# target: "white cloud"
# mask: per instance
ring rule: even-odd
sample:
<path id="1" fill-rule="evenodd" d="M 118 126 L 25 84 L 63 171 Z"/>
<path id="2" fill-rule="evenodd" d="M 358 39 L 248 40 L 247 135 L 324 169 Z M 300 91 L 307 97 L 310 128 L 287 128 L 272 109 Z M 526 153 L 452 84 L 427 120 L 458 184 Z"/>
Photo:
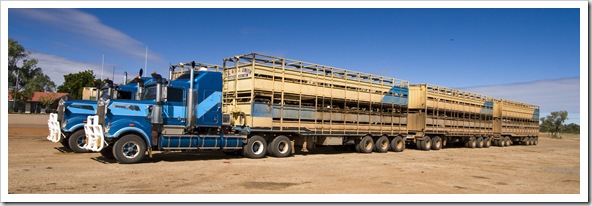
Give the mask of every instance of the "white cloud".
<path id="1" fill-rule="evenodd" d="M 86 70 L 93 70 L 95 77 L 100 78 L 100 70 L 97 72 L 97 68 L 101 69 L 101 65 L 92 63 L 80 62 L 73 61 L 66 58 L 48 54 L 32 52 L 29 57 L 38 60 L 38 64 L 37 66 L 43 69 L 44 74 L 48 75 L 51 79 L 57 86 L 61 85 L 64 81 L 64 75 L 71 73 L 77 73 Z"/>
<path id="2" fill-rule="evenodd" d="M 539 105 L 541 109 L 541 116 L 544 116 L 553 111 L 567 110 L 569 114 L 569 117 L 573 117 L 570 122 L 579 123 L 580 99 L 580 77 L 575 77 L 573 78 L 567 78 L 547 80 L 509 84 L 484 86 L 461 88 L 464 90 L 481 94 L 495 98 L 499 98 Z"/>
<path id="3" fill-rule="evenodd" d="M 146 45 L 118 30 L 101 23 L 97 17 L 74 9 L 14 9 L 13 11 L 18 14 L 22 14 L 23 17 L 30 18 L 34 20 L 44 22 L 56 27 L 58 29 L 78 34 L 89 39 L 95 44 L 110 50 L 113 50 L 137 59 L 145 59 Z M 159 56 L 149 52 L 148 56 L 149 60 L 161 62 L 164 61 Z"/>

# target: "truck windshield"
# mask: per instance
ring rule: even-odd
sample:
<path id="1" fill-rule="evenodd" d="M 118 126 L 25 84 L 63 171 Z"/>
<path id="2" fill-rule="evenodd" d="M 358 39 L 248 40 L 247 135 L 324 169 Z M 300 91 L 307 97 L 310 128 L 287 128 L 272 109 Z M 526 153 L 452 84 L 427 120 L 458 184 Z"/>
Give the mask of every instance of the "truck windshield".
<path id="1" fill-rule="evenodd" d="M 121 91 L 121 90 L 117 92 L 117 99 L 132 99 L 132 93 L 128 91 Z"/>
<path id="2" fill-rule="evenodd" d="M 186 73 L 185 73 L 176 78 L 177 79 L 189 79 L 190 77 L 190 73 L 188 72 Z M 194 79 L 198 77 L 200 74 L 201 73 L 196 73 L 198 72 L 194 73 Z"/>
<path id="3" fill-rule="evenodd" d="M 142 100 L 155 100 L 156 98 L 156 86 L 151 86 L 146 88 L 142 97 Z"/>

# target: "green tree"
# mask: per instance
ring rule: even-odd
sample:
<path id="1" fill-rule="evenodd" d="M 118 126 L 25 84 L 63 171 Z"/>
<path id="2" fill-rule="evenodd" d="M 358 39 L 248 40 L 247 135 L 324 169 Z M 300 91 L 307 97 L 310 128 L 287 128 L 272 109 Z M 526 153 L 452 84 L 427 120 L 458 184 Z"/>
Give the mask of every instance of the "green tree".
<path id="1" fill-rule="evenodd" d="M 20 68 L 19 66 L 15 74 L 16 75 L 15 78 L 18 77 L 18 88 L 22 88 L 29 84 L 30 81 L 37 76 L 42 75 L 43 75 L 43 72 L 41 68 L 37 67 L 38 60 L 34 59 L 25 59 L 24 61 L 23 59 L 23 64 Z"/>
<path id="2" fill-rule="evenodd" d="M 55 91 L 56 87 L 55 83 L 46 75 L 42 73 L 36 76 L 28 82 L 28 84 L 24 87 L 28 90 L 32 90 L 38 92 L 44 92 Z"/>
<path id="3" fill-rule="evenodd" d="M 95 75 L 94 75 L 92 70 L 87 70 L 81 72 L 64 75 L 64 83 L 58 87 L 58 92 L 68 92 L 72 98 L 77 99 L 82 99 L 82 93 L 83 87 L 89 87 L 94 86 Z"/>
<path id="4" fill-rule="evenodd" d="M 569 123 L 571 124 L 564 125 L 562 129 L 561 130 L 566 133 L 580 134 L 580 125 L 573 123 Z"/>
<path id="5" fill-rule="evenodd" d="M 10 92 L 13 97 L 14 101 L 13 109 L 25 102 L 31 99 L 35 91 L 46 91 L 55 89 L 55 85 L 47 75 L 44 75 L 42 69 L 37 66 L 38 62 L 36 59 L 27 59 L 30 53 L 26 51 L 24 47 L 17 42 L 16 40 L 9 38 L 9 46 L 8 65 L 9 73 L 8 71 L 9 88 Z M 22 61 L 22 67 L 17 65 Z"/>
<path id="6" fill-rule="evenodd" d="M 9 38 L 9 42 L 8 46 L 9 52 L 8 58 L 9 76 L 9 81 L 11 85 L 14 85 L 16 81 L 16 75 L 18 72 L 19 68 L 16 64 L 21 60 L 25 58 L 30 54 L 25 51 L 25 50 L 23 46 L 21 45 L 16 41 L 11 38 Z"/>
<path id="7" fill-rule="evenodd" d="M 551 112 L 551 114 L 545 117 L 541 117 L 541 126 L 540 124 L 541 131 L 551 133 L 551 138 L 555 138 L 559 137 L 558 134 L 561 130 L 563 124 L 567 118 L 569 112 L 565 111 L 557 111 L 555 112 Z"/>

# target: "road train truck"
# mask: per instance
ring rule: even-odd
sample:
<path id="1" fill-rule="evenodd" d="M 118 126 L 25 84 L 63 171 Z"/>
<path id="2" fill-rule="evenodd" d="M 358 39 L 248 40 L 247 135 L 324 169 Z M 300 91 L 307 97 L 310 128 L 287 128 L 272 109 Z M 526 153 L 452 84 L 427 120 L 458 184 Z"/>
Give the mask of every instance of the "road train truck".
<path id="1" fill-rule="evenodd" d="M 142 160 L 147 152 L 150 157 L 155 150 L 222 150 L 230 153 L 235 152 L 250 158 L 261 158 L 266 156 L 283 157 L 291 156 L 296 148 L 305 151 L 319 145 L 349 147 L 361 153 L 402 151 L 409 145 L 425 150 L 440 149 L 448 140 L 474 147 L 504 136 L 493 134 L 493 102 L 487 97 L 464 93 L 464 97 L 457 100 L 456 104 L 468 106 L 467 100 L 472 99 L 471 107 L 456 108 L 456 122 L 450 123 L 447 130 L 434 129 L 438 125 L 440 113 L 427 103 L 433 93 L 421 90 L 423 85 L 410 85 L 407 81 L 266 55 L 253 53 L 224 59 L 223 72 L 209 70 L 192 62 L 176 66 L 185 67 L 191 64 L 189 71 L 167 84 L 162 83 L 160 74 L 153 74 L 156 86 L 150 92 L 155 95 L 154 99 L 137 101 L 127 100 L 102 100 L 98 102 L 97 115 L 89 116 L 85 126 L 87 141 L 84 148 L 94 151 L 100 151 L 105 158 L 114 159 L 121 163 L 136 163 Z M 454 113 L 444 109 L 443 116 Z M 171 66 L 171 73 L 177 67 Z M 458 133 L 450 133 L 456 129 Z"/>
<path id="2" fill-rule="evenodd" d="M 49 115 L 48 124 L 50 133 L 47 139 L 56 143 L 61 143 L 64 147 L 68 148 L 77 153 L 89 151 L 83 148 L 86 138 L 84 131 L 84 125 L 89 115 L 95 115 L 97 105 L 97 101 L 93 100 L 72 100 L 68 101 L 60 100 L 56 112 Z M 127 72 L 124 76 L 124 80 L 127 84 L 118 86 L 114 85 L 112 81 L 108 79 L 104 80 L 105 84 L 97 93 L 96 99 L 139 99 L 145 83 L 151 83 L 152 77 L 140 77 L 143 70 L 140 70 L 140 75 L 127 83 Z M 101 88 L 101 82 L 94 82 L 97 89 Z"/>

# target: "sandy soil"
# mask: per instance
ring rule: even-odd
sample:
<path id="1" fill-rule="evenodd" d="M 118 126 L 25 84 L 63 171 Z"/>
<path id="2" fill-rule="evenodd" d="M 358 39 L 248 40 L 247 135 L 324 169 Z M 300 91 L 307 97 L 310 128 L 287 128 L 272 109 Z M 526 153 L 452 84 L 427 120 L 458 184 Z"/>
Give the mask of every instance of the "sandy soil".
<path id="1" fill-rule="evenodd" d="M 48 132 L 46 122 L 48 115 L 9 115 L 8 140 L 8 194 L 108 194 L 112 193 L 155 194 L 387 194 L 580 194 L 580 141 L 577 135 L 566 136 L 562 139 L 539 138 L 539 146 L 527 146 L 493 147 L 485 149 L 450 148 L 438 151 L 421 151 L 408 149 L 401 153 L 363 154 L 352 152 L 340 152 L 330 148 L 318 148 L 312 153 L 286 158 L 251 159 L 228 156 L 220 152 L 183 153 L 177 152 L 157 152 L 152 159 L 147 158 L 141 164 L 123 165 L 104 159 L 97 153 L 76 154 L 46 139 Z"/>

